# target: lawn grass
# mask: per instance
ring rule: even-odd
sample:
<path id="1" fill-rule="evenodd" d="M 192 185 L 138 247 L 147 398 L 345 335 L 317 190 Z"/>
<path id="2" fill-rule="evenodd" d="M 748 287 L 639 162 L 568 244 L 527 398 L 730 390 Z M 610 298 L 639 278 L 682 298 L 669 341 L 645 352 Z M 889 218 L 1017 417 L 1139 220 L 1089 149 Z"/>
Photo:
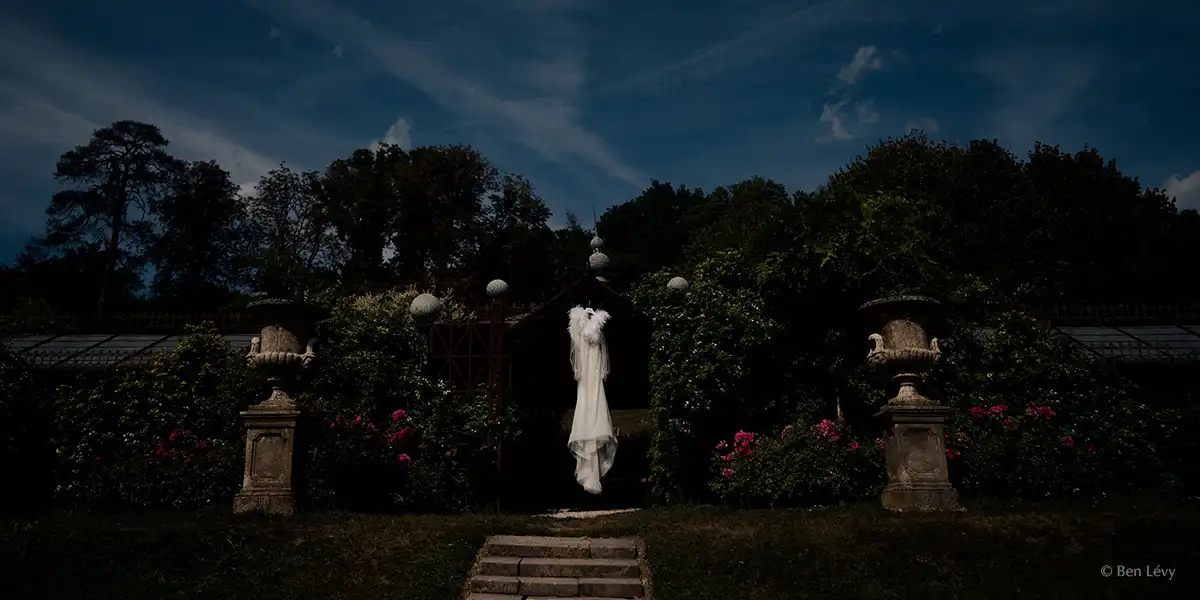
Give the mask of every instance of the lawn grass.
<path id="1" fill-rule="evenodd" d="M 313 599 L 430 600 L 459 598 L 463 580 L 481 543 L 490 534 L 641 535 L 646 540 L 655 600 L 823 598 L 1188 598 L 1200 564 L 1200 508 L 1193 503 L 1176 502 L 1098 507 L 981 507 L 954 514 L 888 514 L 873 506 L 807 510 L 739 511 L 711 508 L 656 509 L 583 521 L 542 519 L 516 515 L 396 516 L 328 513 L 302 515 L 290 520 L 233 517 L 225 511 L 131 515 L 53 514 L 0 520 L 0 575 L 6 599 Z M 1160 566 L 1177 570 L 1173 579 L 1101 577 L 1101 565 Z"/>

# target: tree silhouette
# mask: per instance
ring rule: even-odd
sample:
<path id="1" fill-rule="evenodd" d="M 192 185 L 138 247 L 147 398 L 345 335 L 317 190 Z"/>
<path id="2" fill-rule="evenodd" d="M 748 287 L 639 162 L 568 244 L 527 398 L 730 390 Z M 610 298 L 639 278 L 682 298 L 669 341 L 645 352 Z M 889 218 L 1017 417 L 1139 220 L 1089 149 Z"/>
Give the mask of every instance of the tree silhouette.
<path id="1" fill-rule="evenodd" d="M 103 240 L 104 268 L 95 305 L 98 318 L 103 316 L 114 273 L 120 264 L 137 270 L 141 249 L 151 236 L 151 227 L 146 218 L 150 202 L 160 194 L 177 161 L 166 152 L 168 142 L 156 126 L 134 121 L 119 121 L 94 132 L 89 142 L 63 154 L 58 162 L 55 177 L 58 181 L 73 184 L 75 188 L 56 192 L 47 211 L 47 232 L 39 244 L 48 248 L 79 247 Z"/>

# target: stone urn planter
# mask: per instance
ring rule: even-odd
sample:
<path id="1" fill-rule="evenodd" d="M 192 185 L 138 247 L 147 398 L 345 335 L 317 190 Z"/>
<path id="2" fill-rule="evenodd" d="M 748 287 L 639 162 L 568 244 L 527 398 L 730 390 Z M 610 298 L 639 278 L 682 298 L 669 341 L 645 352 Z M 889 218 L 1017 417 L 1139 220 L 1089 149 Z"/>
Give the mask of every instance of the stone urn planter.
<path id="1" fill-rule="evenodd" d="M 234 502 L 235 513 L 260 512 L 290 516 L 294 511 L 294 495 L 292 487 L 296 424 L 300 413 L 296 410 L 293 395 L 301 372 L 311 366 L 315 358 L 315 325 L 325 315 L 318 308 L 300 301 L 282 298 L 268 298 L 251 303 L 247 308 L 261 328 L 259 336 L 252 339 L 247 359 L 252 368 L 264 374 L 271 389 L 270 396 L 239 414 L 247 428 L 243 485 Z"/>
<path id="2" fill-rule="evenodd" d="M 316 323 L 325 316 L 321 309 L 300 301 L 282 298 L 268 298 L 248 304 L 247 309 L 261 329 L 258 337 L 253 338 L 247 360 L 255 370 L 265 375 L 268 383 L 272 389 L 270 396 L 261 403 L 251 406 L 251 410 L 294 408 L 294 400 L 291 395 L 295 390 L 296 382 L 303 370 L 309 368 L 316 357 L 314 352 L 316 343 L 315 332 Z"/>
<path id="3" fill-rule="evenodd" d="M 884 508 L 904 510 L 940 510 L 958 508 L 958 495 L 949 482 L 944 441 L 944 422 L 951 413 L 950 409 L 922 395 L 918 388 L 922 373 L 935 365 L 942 358 L 937 338 L 932 335 L 940 326 L 941 304 L 933 298 L 913 295 L 889 297 L 866 303 L 859 308 L 873 332 L 868 339 L 875 344 L 866 357 L 899 384 L 899 390 L 875 416 L 884 420 L 887 425 L 885 439 L 885 458 L 888 482 L 880 497 Z"/>
<path id="4" fill-rule="evenodd" d="M 922 373 L 933 367 L 942 358 L 937 338 L 930 335 L 939 322 L 941 304 L 937 300 L 923 296 L 910 295 L 885 298 L 863 304 L 860 309 L 874 333 L 868 337 L 874 344 L 868 355 L 868 361 L 893 378 L 900 385 L 896 396 L 889 400 L 889 404 L 921 405 L 935 403 L 920 394 L 918 387 Z"/>

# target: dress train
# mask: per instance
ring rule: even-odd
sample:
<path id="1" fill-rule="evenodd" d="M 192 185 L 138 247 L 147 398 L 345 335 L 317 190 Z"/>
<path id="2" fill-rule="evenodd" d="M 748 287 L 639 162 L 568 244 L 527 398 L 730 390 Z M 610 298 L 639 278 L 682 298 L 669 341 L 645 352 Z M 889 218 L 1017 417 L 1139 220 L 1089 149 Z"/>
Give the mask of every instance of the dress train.
<path id="1" fill-rule="evenodd" d="M 569 329 L 572 345 L 571 361 L 577 386 L 577 397 L 568 447 L 576 459 L 575 476 L 578 483 L 589 493 L 600 494 L 602 489 L 600 479 L 612 468 L 617 447 L 604 389 L 604 385 L 609 369 L 608 350 L 602 329 L 611 316 L 606 311 L 587 309 L 576 306 L 569 311 Z"/>

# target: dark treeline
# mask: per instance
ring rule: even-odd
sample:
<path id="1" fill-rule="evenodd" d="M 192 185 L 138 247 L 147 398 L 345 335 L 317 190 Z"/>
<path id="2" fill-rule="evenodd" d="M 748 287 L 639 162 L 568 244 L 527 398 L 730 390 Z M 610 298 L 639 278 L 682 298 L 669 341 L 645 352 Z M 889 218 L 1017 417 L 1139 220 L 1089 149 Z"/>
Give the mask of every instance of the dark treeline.
<path id="1" fill-rule="evenodd" d="M 95 132 L 88 142 L 61 155 L 54 175 L 63 188 L 49 200 L 46 232 L 0 272 L 3 311 L 114 313 L 140 309 L 207 311 L 237 305 L 250 293 L 293 294 L 329 289 L 350 293 L 413 285 L 472 302 L 480 301 L 486 281 L 499 277 L 509 281 L 514 302 L 544 300 L 583 273 L 591 233 L 572 214 L 558 231 L 546 225 L 551 213 L 532 183 L 520 175 L 499 172 L 480 152 L 465 146 L 360 149 L 319 171 L 298 172 L 282 165 L 261 178 L 250 198 L 241 196 L 229 173 L 212 161 L 188 162 L 172 156 L 157 126 L 124 120 Z M 990 140 L 950 147 L 916 134 L 880 142 L 812 192 L 789 192 L 783 185 L 757 177 L 709 192 L 655 181 L 636 198 L 607 209 L 597 225 L 613 263 L 611 278 L 621 286 L 646 273 L 670 267 L 685 275 L 699 262 L 723 250 L 735 250 L 782 265 L 824 260 L 832 248 L 906 245 L 924 269 L 941 269 L 950 277 L 976 277 L 1005 299 L 1033 302 L 1076 300 L 1176 302 L 1194 297 L 1198 283 L 1188 244 L 1200 237 L 1200 220 L 1194 210 L 1179 211 L 1161 190 L 1144 188 L 1093 149 L 1072 153 L 1039 143 L 1024 160 Z M 863 266 L 863 293 L 871 289 L 872 268 Z"/>

